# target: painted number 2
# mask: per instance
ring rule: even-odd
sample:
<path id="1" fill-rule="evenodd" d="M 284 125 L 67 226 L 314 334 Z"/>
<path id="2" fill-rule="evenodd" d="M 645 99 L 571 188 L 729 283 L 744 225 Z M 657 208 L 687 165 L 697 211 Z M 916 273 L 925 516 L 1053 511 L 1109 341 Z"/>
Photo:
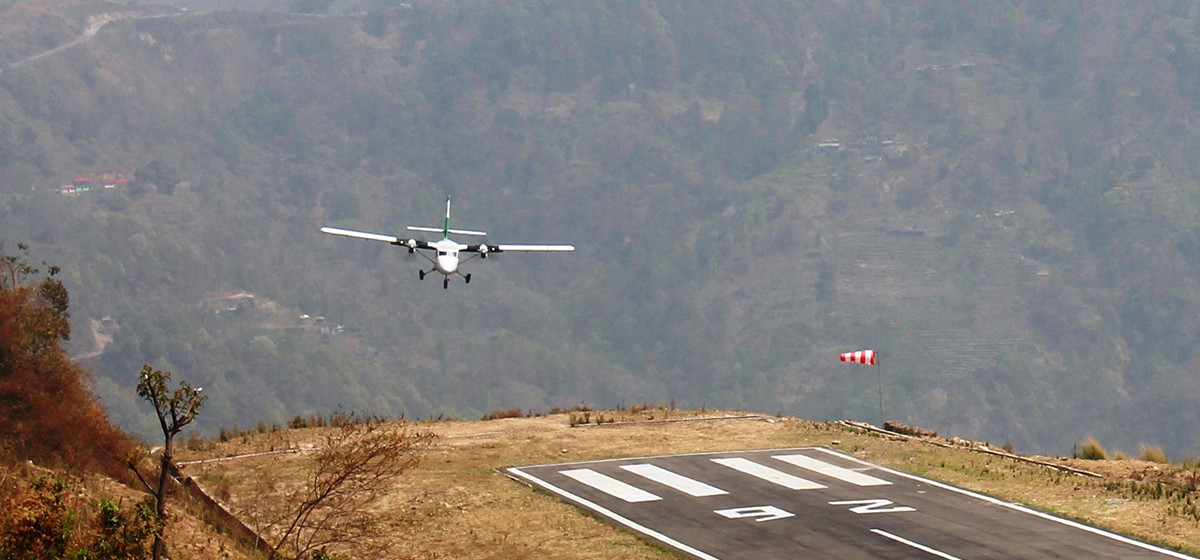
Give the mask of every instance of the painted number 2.
<path id="1" fill-rule="evenodd" d="M 916 511 L 915 508 L 904 506 L 896 506 L 892 501 L 884 499 L 870 499 L 864 500 L 833 501 L 828 503 L 832 505 L 856 506 L 850 508 L 850 511 L 857 514 L 882 513 L 892 513 Z"/>

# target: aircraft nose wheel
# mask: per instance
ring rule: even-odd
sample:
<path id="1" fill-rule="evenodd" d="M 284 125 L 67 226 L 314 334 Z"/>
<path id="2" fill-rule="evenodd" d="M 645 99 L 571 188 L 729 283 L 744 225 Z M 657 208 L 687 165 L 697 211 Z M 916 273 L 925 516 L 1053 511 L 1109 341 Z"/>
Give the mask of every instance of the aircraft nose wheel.
<path id="1" fill-rule="evenodd" d="M 443 284 L 444 289 L 448 289 L 449 279 L 448 277 L 444 279 Z"/>

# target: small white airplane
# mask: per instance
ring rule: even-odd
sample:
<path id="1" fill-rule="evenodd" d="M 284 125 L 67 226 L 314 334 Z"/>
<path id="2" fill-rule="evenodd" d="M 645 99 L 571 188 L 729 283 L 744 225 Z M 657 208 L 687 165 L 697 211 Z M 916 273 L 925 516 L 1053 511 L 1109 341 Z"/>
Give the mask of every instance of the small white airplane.
<path id="1" fill-rule="evenodd" d="M 512 252 L 565 252 L 574 251 L 575 247 L 571 245 L 541 245 L 489 244 L 483 243 L 472 245 L 460 243 L 451 239 L 450 234 L 485 237 L 487 233 L 482 231 L 451 229 L 450 224 L 450 209 L 451 197 L 447 195 L 445 224 L 443 228 L 407 226 L 408 231 L 439 233 L 443 235 L 441 240 L 432 242 L 411 238 L 399 238 L 394 236 L 330 227 L 322 227 L 320 231 L 329 234 L 375 241 L 380 241 L 408 248 L 409 253 L 415 253 L 418 249 L 436 252 L 436 258 L 424 253 L 419 253 L 433 264 L 433 269 L 419 271 L 419 277 L 422 281 L 428 273 L 439 272 L 443 274 L 443 288 L 448 288 L 450 277 L 457 274 L 463 277 L 468 284 L 472 274 L 459 272 L 459 264 L 475 257 L 486 258 L 489 253 Z M 475 253 L 460 260 L 459 254 L 464 253 Z"/>

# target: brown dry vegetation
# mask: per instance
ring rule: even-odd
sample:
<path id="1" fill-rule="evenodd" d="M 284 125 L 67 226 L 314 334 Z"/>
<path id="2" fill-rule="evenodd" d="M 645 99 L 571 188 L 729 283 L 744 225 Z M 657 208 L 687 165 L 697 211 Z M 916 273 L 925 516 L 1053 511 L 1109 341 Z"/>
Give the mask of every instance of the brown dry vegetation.
<path id="1" fill-rule="evenodd" d="M 653 408 L 636 412 L 589 412 L 589 423 L 580 423 L 580 413 L 480 421 L 441 421 L 421 424 L 438 435 L 419 466 L 397 481 L 391 494 L 379 507 L 392 540 L 387 558 L 521 559 L 661 559 L 678 557 L 606 524 L 554 498 L 510 479 L 496 470 L 502 467 L 630 456 L 809 445 L 828 446 L 874 462 L 1092 523 L 1115 531 L 1195 553 L 1200 551 L 1200 514 L 1192 504 L 1197 501 L 1195 470 L 1143 461 L 1091 461 L 1057 458 L 1038 459 L 1102 474 L 1097 479 L 979 452 L 980 443 L 881 436 L 834 423 L 813 422 L 792 418 L 706 411 L 687 412 Z M 302 451 L 319 444 L 327 427 L 244 435 L 179 454 L 181 461 L 211 459 L 247 453 L 293 449 L 303 452 L 271 454 L 185 465 L 184 469 L 252 526 L 265 496 L 298 483 L 310 454 Z"/>
<path id="2" fill-rule="evenodd" d="M 102 501 L 111 500 L 123 511 L 131 510 L 149 495 L 102 475 L 71 473 L 39 467 L 27 462 L 19 465 L 0 465 L 0 504 L 9 515 L 32 494 L 31 483 L 38 479 L 62 481 L 66 486 L 63 506 L 68 519 L 72 520 L 69 545 L 73 551 L 83 544 L 89 534 L 96 530 L 99 505 Z M 171 557 L 180 560 L 219 559 L 238 560 L 252 560 L 254 556 L 241 549 L 228 535 L 200 520 L 200 510 L 187 499 L 177 499 L 168 506 L 170 525 L 166 532 L 167 550 Z"/>

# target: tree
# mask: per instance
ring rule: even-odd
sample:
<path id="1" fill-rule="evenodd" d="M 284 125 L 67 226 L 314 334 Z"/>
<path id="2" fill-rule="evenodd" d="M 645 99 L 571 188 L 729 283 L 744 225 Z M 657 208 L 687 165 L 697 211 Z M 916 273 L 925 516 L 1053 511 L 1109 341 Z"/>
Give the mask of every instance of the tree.
<path id="1" fill-rule="evenodd" d="M 160 469 L 157 486 L 153 487 L 144 479 L 131 460 L 129 464 L 141 482 L 154 496 L 159 526 L 154 535 L 153 556 L 154 560 L 161 560 L 163 553 L 162 527 L 165 527 L 167 486 L 169 474 L 173 467 L 173 439 L 183 428 L 194 420 L 206 397 L 201 395 L 202 388 L 193 388 L 187 381 L 180 381 L 179 385 L 173 392 L 168 389 L 171 373 L 153 369 L 148 365 L 143 365 L 137 390 L 139 396 L 145 399 L 154 406 L 164 435 L 164 447 L 160 457 Z"/>
<path id="2" fill-rule="evenodd" d="M 19 243 L 20 255 L 0 255 L 0 451 L 14 459 L 82 471 L 101 470 L 113 476 L 123 471 L 120 460 L 132 446 L 132 440 L 109 422 L 107 414 L 88 389 L 89 372 L 71 361 L 60 344 L 70 337 L 69 297 L 67 291 L 56 278 L 58 267 L 48 267 L 46 276 L 35 282 L 41 270 L 29 263 L 27 246 Z"/>
<path id="3" fill-rule="evenodd" d="M 263 530 L 275 533 L 271 558 L 282 558 L 286 550 L 289 558 L 329 557 L 327 550 L 336 547 L 353 548 L 355 557 L 375 557 L 379 555 L 380 520 L 371 507 L 393 480 L 419 463 L 417 451 L 432 441 L 435 435 L 427 431 L 413 431 L 374 419 L 361 420 L 351 417 L 340 423 L 326 437 L 324 446 L 316 452 L 305 484 L 289 493 L 276 503 L 268 505 Z"/>

